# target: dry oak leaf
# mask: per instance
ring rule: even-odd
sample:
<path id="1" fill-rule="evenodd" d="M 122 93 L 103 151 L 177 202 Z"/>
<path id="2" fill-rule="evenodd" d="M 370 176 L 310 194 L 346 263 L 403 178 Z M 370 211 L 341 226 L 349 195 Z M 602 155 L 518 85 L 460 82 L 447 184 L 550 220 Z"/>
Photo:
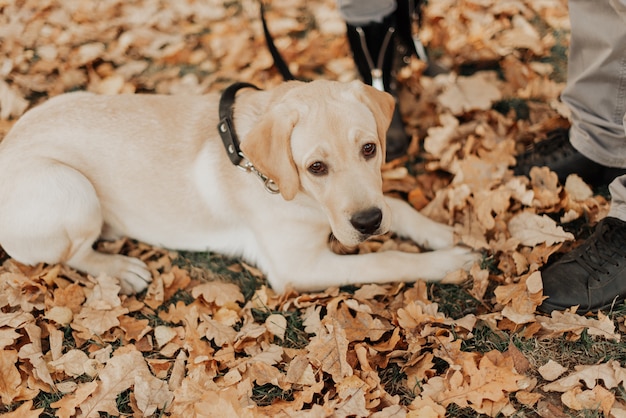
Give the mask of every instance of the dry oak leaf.
<path id="1" fill-rule="evenodd" d="M 139 319 L 126 315 L 122 315 L 124 316 L 119 317 L 120 327 L 124 332 L 125 342 L 138 341 L 153 329 L 149 324 L 149 320 L 145 319 Z"/>
<path id="2" fill-rule="evenodd" d="M 502 315 L 516 324 L 523 324 L 536 321 L 534 313 L 536 309 L 541 303 L 543 298 L 541 292 L 543 288 L 540 272 L 536 271 L 529 275 L 520 279 L 518 283 L 498 286 L 494 292 L 498 303 L 504 305 L 502 311 Z"/>
<path id="3" fill-rule="evenodd" d="M 407 411 L 403 406 L 399 405 L 390 405 L 377 412 L 375 412 L 369 415 L 370 418 L 407 418 Z"/>
<path id="4" fill-rule="evenodd" d="M 315 375 L 311 365 L 306 355 L 297 355 L 289 362 L 286 374 L 286 380 L 287 382 L 296 384 L 310 386 L 316 383 Z"/>
<path id="5" fill-rule="evenodd" d="M 589 185 L 579 176 L 575 174 L 572 174 L 567 177 L 564 188 L 570 198 L 576 201 L 583 201 L 593 196 L 593 191 Z"/>
<path id="6" fill-rule="evenodd" d="M 513 360 L 495 350 L 484 354 L 476 363 L 475 358 L 478 356 L 465 356 L 461 369 L 450 374 L 446 379 L 446 389 L 434 399 L 446 406 L 453 402 L 462 407 L 470 406 L 477 410 L 483 410 L 485 400 L 497 403 L 508 399 L 508 393 L 513 393 L 519 389 L 517 382 L 524 377 L 515 371 Z"/>
<path id="7" fill-rule="evenodd" d="M 621 335 L 616 331 L 614 322 L 607 316 L 599 312 L 598 319 L 584 317 L 575 313 L 575 308 L 570 311 L 553 311 L 550 317 L 538 316 L 537 321 L 541 324 L 544 331 L 547 331 L 548 335 L 561 335 L 567 332 L 571 332 L 579 336 L 585 328 L 589 335 L 598 336 L 611 340 L 620 341 Z"/>
<path id="8" fill-rule="evenodd" d="M 543 395 L 533 392 L 524 391 L 520 390 L 515 393 L 516 398 L 521 404 L 529 406 L 535 405 L 538 402 L 543 398 Z"/>
<path id="9" fill-rule="evenodd" d="M 346 334 L 346 338 L 350 341 L 362 341 L 366 339 L 373 341 L 379 340 L 385 333 L 391 329 L 390 324 L 384 324 L 379 318 L 375 318 L 367 312 L 362 312 L 367 305 L 359 305 L 356 300 L 351 299 L 344 301 L 337 306 L 333 303 L 329 304 L 328 309 L 328 314 L 332 316 L 340 325 Z"/>
<path id="10" fill-rule="evenodd" d="M 337 321 L 331 319 L 325 323 L 325 325 L 317 336 L 313 337 L 307 347 L 308 352 L 307 356 L 312 365 L 320 368 L 325 372 L 330 374 L 335 382 L 338 383 L 354 373 L 347 360 L 347 353 L 349 342 L 346 336 L 345 330 L 339 325 Z"/>
<path id="11" fill-rule="evenodd" d="M 35 324 L 30 323 L 25 325 L 25 329 L 31 342 L 22 346 L 19 351 L 18 355 L 20 359 L 28 359 L 33 368 L 32 372 L 33 376 L 53 388 L 56 387 L 46 363 L 42 349 L 41 336 L 41 329 Z"/>
<path id="12" fill-rule="evenodd" d="M 446 316 L 442 313 L 438 311 L 438 304 L 434 303 L 425 303 L 419 300 L 414 300 L 410 302 L 403 308 L 398 309 L 397 314 L 397 321 L 399 326 L 406 330 L 412 330 L 420 326 L 435 323 L 444 323 L 446 320 Z"/>
<path id="13" fill-rule="evenodd" d="M 0 351 L 7 347 L 13 345 L 17 339 L 21 337 L 21 334 L 17 333 L 14 329 L 0 329 Z"/>
<path id="14" fill-rule="evenodd" d="M 440 404 L 434 401 L 431 397 L 424 394 L 419 394 L 412 402 L 409 407 L 410 409 L 406 417 L 409 418 L 444 418 L 446 413 L 446 408 Z"/>
<path id="15" fill-rule="evenodd" d="M 18 117 L 22 115 L 29 106 L 29 102 L 24 98 L 13 88 L 7 84 L 4 80 L 0 79 L 0 119 L 6 120 L 12 117 Z"/>
<path id="16" fill-rule="evenodd" d="M 120 287 L 118 279 L 105 275 L 96 276 L 96 284 L 88 295 L 83 306 L 86 307 L 97 310 L 109 310 L 118 307 L 122 305 L 119 295 Z"/>
<path id="17" fill-rule="evenodd" d="M 526 211 L 518 214 L 512 217 L 508 224 L 509 231 L 512 237 L 519 239 L 521 244 L 527 246 L 532 247 L 544 243 L 549 246 L 569 240 L 573 240 L 574 236 L 570 233 L 565 231 L 559 226 L 552 219 L 545 215 L 538 215 L 534 213 Z"/>
<path id="18" fill-rule="evenodd" d="M 244 298 L 239 286 L 231 283 L 219 282 L 208 282 L 194 287 L 191 292 L 193 297 L 197 299 L 200 295 L 207 303 L 213 303 L 220 307 L 226 306 L 229 307 L 238 307 L 237 302 L 243 302 Z"/>
<path id="19" fill-rule="evenodd" d="M 439 159 L 445 151 L 449 149 L 451 143 L 458 135 L 459 122 L 457 118 L 449 113 L 442 113 L 439 117 L 440 126 L 432 127 L 427 129 L 427 135 L 424 141 L 424 149 L 434 157 Z"/>
<path id="20" fill-rule="evenodd" d="M 8 413 L 0 414 L 0 417 L 5 418 L 36 418 L 40 417 L 45 408 L 31 409 L 33 405 L 33 400 L 28 400 L 30 401 L 25 402 L 16 409 Z"/>
<path id="21" fill-rule="evenodd" d="M 560 193 L 562 188 L 559 183 L 558 176 L 546 166 L 540 167 L 535 166 L 531 168 L 529 175 L 535 198 L 533 201 L 533 206 L 541 208 L 549 208 L 560 204 L 561 200 Z"/>
<path id="22" fill-rule="evenodd" d="M 509 209 L 510 201 L 512 195 L 511 191 L 503 187 L 493 190 L 481 190 L 475 193 L 475 201 L 474 206 L 477 218 L 486 229 L 490 230 L 494 228 L 496 224 L 495 217 L 502 214 Z"/>
<path id="23" fill-rule="evenodd" d="M 60 325 L 67 325 L 71 323 L 73 319 L 73 313 L 71 309 L 65 306 L 53 306 L 46 312 L 44 318 L 49 320 L 55 322 Z"/>
<path id="24" fill-rule="evenodd" d="M 156 340 L 158 348 L 161 348 L 166 344 L 174 339 L 178 334 L 177 330 L 169 326 L 160 325 L 154 328 L 154 336 Z"/>
<path id="25" fill-rule="evenodd" d="M 217 346 L 223 346 L 227 344 L 232 344 L 237 336 L 237 332 L 230 326 L 224 325 L 214 320 L 207 315 L 203 315 L 203 321 L 200 329 L 209 341 L 213 340 Z"/>
<path id="26" fill-rule="evenodd" d="M 561 399 L 564 404 L 571 409 L 579 411 L 587 409 L 590 410 L 601 410 L 604 414 L 604 416 L 608 417 L 615 402 L 615 395 L 611 392 L 601 386 L 597 385 L 592 390 L 583 390 L 579 387 L 574 388 L 562 394 Z"/>
<path id="27" fill-rule="evenodd" d="M 335 406 L 332 416 L 337 417 L 346 417 L 350 416 L 363 417 L 369 416 L 370 414 L 366 407 L 366 401 L 365 397 L 368 389 L 368 384 L 358 377 L 353 375 L 346 378 L 342 381 L 338 382 L 337 389 L 338 395 L 341 400 L 342 401 Z"/>
<path id="28" fill-rule="evenodd" d="M 616 387 L 620 384 L 624 385 L 626 382 L 626 368 L 621 367 L 620 363 L 614 359 L 607 362 L 595 365 L 578 365 L 574 367 L 576 371 L 560 379 L 545 385 L 541 388 L 546 391 L 566 392 L 577 387 L 581 387 L 583 381 L 587 388 L 594 388 L 598 383 L 600 379 L 608 390 Z"/>
<path id="29" fill-rule="evenodd" d="M 547 363 L 539 367 L 538 371 L 543 378 L 548 381 L 554 381 L 560 376 L 568 370 L 568 369 L 564 367 L 554 360 L 550 359 Z"/>
<path id="30" fill-rule="evenodd" d="M 21 393 L 20 388 L 22 381 L 20 373 L 16 366 L 18 358 L 18 352 L 15 350 L 2 350 L 0 353 L 0 400 L 3 404 L 7 405 L 11 404 L 16 397 Z"/>
<path id="31" fill-rule="evenodd" d="M 71 349 L 60 358 L 56 360 L 48 362 L 48 365 L 52 367 L 54 371 L 63 372 L 70 377 L 78 377 L 84 374 L 90 377 L 94 377 L 97 373 L 98 362 L 94 359 L 90 359 L 83 351 L 75 349 Z"/>
<path id="32" fill-rule="evenodd" d="M 273 336 L 277 337 L 281 340 L 284 340 L 285 333 L 287 328 L 287 320 L 284 315 L 276 314 L 270 314 L 266 319 L 264 324 L 267 329 Z"/>
<path id="33" fill-rule="evenodd" d="M 172 403 L 174 396 L 168 387 L 168 383 L 155 377 L 149 373 L 144 372 L 135 375 L 134 389 L 133 391 L 138 407 L 146 417 L 153 415 L 158 408 L 162 409 Z"/>
<path id="34" fill-rule="evenodd" d="M 535 55 L 540 56 L 544 53 L 545 48 L 542 44 L 540 36 L 535 27 L 520 15 L 516 13 L 511 20 L 513 26 L 511 29 L 503 31 L 497 38 L 497 42 L 493 44 L 499 53 L 503 56 L 513 53 L 515 49 L 530 49 Z"/>
<path id="35" fill-rule="evenodd" d="M 438 98 L 439 103 L 445 108 L 449 109 L 454 115 L 460 115 L 466 112 L 477 110 L 486 110 L 491 108 L 493 102 L 500 100 L 502 98 L 502 94 L 498 88 L 497 76 L 494 72 L 480 71 L 469 77 L 459 76 L 449 84 L 442 94 Z"/>
<path id="36" fill-rule="evenodd" d="M 275 367 L 261 361 L 250 361 L 247 369 L 243 376 L 245 378 L 249 378 L 252 382 L 256 382 L 258 385 L 262 386 L 266 384 L 271 384 L 275 386 L 278 386 L 284 389 L 288 389 L 290 385 L 286 381 L 286 376 L 279 370 Z"/>
<path id="37" fill-rule="evenodd" d="M 98 382 L 94 380 L 90 382 L 79 384 L 77 389 L 73 393 L 65 394 L 61 399 L 49 405 L 57 410 L 55 412 L 57 418 L 69 418 L 75 416 L 76 410 L 83 402 L 86 399 L 95 391 L 98 386 Z"/>
<path id="38" fill-rule="evenodd" d="M 118 395 L 132 386 L 136 382 L 136 377 L 147 378 L 151 376 L 148 366 L 141 352 L 137 351 L 133 346 L 126 346 L 123 353 L 116 353 L 109 359 L 104 368 L 99 374 L 99 384 L 95 390 L 80 406 L 83 418 L 99 417 L 99 412 L 105 412 L 117 416 L 119 415 L 116 399 Z"/>

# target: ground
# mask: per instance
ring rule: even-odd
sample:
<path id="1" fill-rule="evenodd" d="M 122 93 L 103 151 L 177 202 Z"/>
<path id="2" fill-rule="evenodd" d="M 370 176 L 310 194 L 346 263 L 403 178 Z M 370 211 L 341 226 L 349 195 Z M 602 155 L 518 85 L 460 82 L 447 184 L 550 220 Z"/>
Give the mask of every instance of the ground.
<path id="1" fill-rule="evenodd" d="M 529 178 L 513 176 L 514 155 L 555 128 L 569 126 L 567 109 L 558 99 L 564 85 L 569 26 L 565 0 L 438 0 L 426 5 L 419 33 L 433 60 L 450 72 L 433 78 L 423 74 L 425 64 L 413 58 L 397 75 L 401 110 L 413 139 L 408 155 L 384 166 L 385 191 L 405 199 L 429 217 L 454 226 L 460 240 L 485 255 L 470 271 L 451 274 L 447 284 L 411 283 L 328 289 L 322 293 L 273 292 L 255 267 L 217 254 L 177 253 L 130 240 L 98 243 L 102 251 L 135 255 L 147 262 L 155 279 L 146 292 L 133 296 L 120 296 L 116 278 L 90 277 L 58 265 L 23 266 L 0 252 L 0 415 L 8 417 L 174 416 L 423 417 L 517 416 L 564 417 L 626 417 L 624 325 L 626 305 L 595 315 L 579 315 L 573 310 L 545 315 L 535 312 L 542 299 L 541 267 L 584 239 L 608 210 L 606 189 L 592 189 L 574 175 L 563 186 L 548 169 L 535 169 Z M 66 91 L 87 90 L 105 94 L 132 93 L 199 94 L 220 90 L 233 81 L 249 81 L 268 88 L 282 81 L 265 46 L 256 1 L 189 0 L 174 2 L 151 0 L 122 1 L 0 0 L 0 139 L 25 110 Z M 356 79 L 342 23 L 331 0 L 268 1 L 268 19 L 277 44 L 298 79 Z M 415 244 L 389 235 L 362 245 L 360 251 L 422 251 Z"/>

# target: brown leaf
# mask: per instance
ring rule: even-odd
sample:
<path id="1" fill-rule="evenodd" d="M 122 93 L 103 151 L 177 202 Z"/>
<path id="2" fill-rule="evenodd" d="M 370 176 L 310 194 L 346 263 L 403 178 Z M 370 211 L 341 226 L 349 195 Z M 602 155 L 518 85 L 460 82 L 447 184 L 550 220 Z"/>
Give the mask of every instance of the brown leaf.
<path id="1" fill-rule="evenodd" d="M 543 386 L 544 391 L 549 391 L 566 392 L 572 389 L 579 387 L 584 383 L 587 388 L 594 388 L 601 380 L 604 386 L 609 389 L 615 388 L 617 385 L 626 383 L 626 369 L 620 366 L 619 361 L 611 360 L 605 363 L 594 365 L 579 365 L 574 367 L 576 371 L 571 373 L 564 377 Z"/>
<path id="2" fill-rule="evenodd" d="M 571 233 L 564 231 L 562 227 L 558 226 L 552 219 L 545 215 L 541 216 L 530 212 L 522 212 L 512 217 L 508 224 L 509 230 L 512 236 L 520 240 L 521 244 L 531 247 L 544 243 L 547 245 L 552 245 L 574 239 L 574 237 Z"/>
<path id="3" fill-rule="evenodd" d="M 77 389 L 72 393 L 67 394 L 57 401 L 50 404 L 51 407 L 56 409 L 55 413 L 58 418 L 69 418 L 75 416 L 76 410 L 83 402 L 86 399 L 98 388 L 98 381 L 94 380 L 93 381 L 79 384 Z"/>
<path id="4" fill-rule="evenodd" d="M 590 390 L 583 390 L 580 388 L 574 388 L 564 393 L 561 397 L 561 399 L 566 406 L 574 410 L 580 411 L 583 410 L 601 410 L 604 414 L 604 416 L 610 416 L 611 410 L 615 402 L 615 395 L 611 392 L 601 386 L 596 386 Z"/>
<path id="5" fill-rule="evenodd" d="M 117 416 L 119 413 L 116 400 L 118 395 L 133 385 L 137 376 L 145 376 L 150 375 L 148 367 L 141 353 L 129 346 L 130 349 L 124 353 L 115 355 L 111 357 L 102 371 L 98 375 L 99 381 L 96 389 L 80 406 L 82 414 L 87 418 L 98 417 L 100 412 L 105 412 Z"/>
<path id="6" fill-rule="evenodd" d="M 349 342 L 346 336 L 345 330 L 334 320 L 329 320 L 321 330 L 320 334 L 312 338 L 310 343 L 307 347 L 309 361 L 316 367 L 320 368 L 325 372 L 330 374 L 335 382 L 338 383 L 342 381 L 347 377 L 353 375 L 353 370 L 347 361 L 347 351 Z"/>
<path id="7" fill-rule="evenodd" d="M 537 317 L 537 321 L 540 322 L 547 335 L 562 335 L 567 332 L 571 332 L 579 336 L 585 328 L 589 334 L 595 336 L 600 336 L 609 340 L 620 341 L 621 335 L 616 332 L 614 322 L 607 316 L 600 312 L 597 319 L 584 317 L 570 311 L 553 311 L 550 317 Z"/>
<path id="8" fill-rule="evenodd" d="M 62 357 L 57 360 L 52 361 L 47 363 L 56 371 L 59 372 L 64 372 L 67 376 L 74 377 L 78 377 L 82 375 L 86 375 L 90 377 L 96 376 L 98 369 L 98 361 L 91 359 L 82 351 L 76 349 L 72 349 L 65 353 Z"/>
<path id="9" fill-rule="evenodd" d="M 162 409 L 171 404 L 175 395 L 169 390 L 167 382 L 160 380 L 144 370 L 142 373 L 139 373 L 134 376 L 134 386 L 133 391 L 138 407 L 145 416 L 150 416 L 154 414 L 157 408 Z"/>
<path id="10" fill-rule="evenodd" d="M 20 394 L 19 386 L 21 385 L 22 381 L 19 371 L 16 367 L 18 356 L 18 352 L 15 350 L 2 350 L 0 353 L 0 399 L 4 405 L 10 405 L 16 397 Z"/>
<path id="11" fill-rule="evenodd" d="M 341 400 L 336 406 L 334 411 L 333 416 L 342 417 L 354 416 L 359 417 L 366 417 L 370 415 L 366 407 L 365 395 L 368 388 L 367 384 L 357 376 L 353 375 L 340 381 L 337 386 L 338 393 Z"/>
<path id="12" fill-rule="evenodd" d="M 222 282 L 209 282 L 197 286 L 192 289 L 192 295 L 196 298 L 201 296 L 207 303 L 213 303 L 220 307 L 226 306 L 227 307 L 238 307 L 237 302 L 243 302 L 244 298 L 239 287 L 235 284 Z"/>
<path id="13" fill-rule="evenodd" d="M 565 372 L 567 371 L 567 369 L 555 361 L 550 359 L 547 363 L 539 367 L 538 370 L 540 374 L 545 380 L 550 381 L 554 381 Z"/>
<path id="14" fill-rule="evenodd" d="M 20 117 L 28 107 L 29 103 L 18 91 L 7 84 L 4 80 L 0 79 L 0 119 L 8 119 L 12 117 Z"/>
<path id="15" fill-rule="evenodd" d="M 40 417 L 45 408 L 34 409 L 30 409 L 33 407 L 33 402 L 34 401 L 30 400 L 25 402 L 13 411 L 1 414 L 2 418 L 36 418 Z"/>
<path id="16" fill-rule="evenodd" d="M 453 114 L 458 115 L 475 110 L 485 110 L 491 108 L 492 103 L 501 99 L 502 95 L 497 86 L 497 77 L 495 73 L 485 72 L 478 72 L 472 76 L 466 77 L 460 76 L 453 81 L 439 97 L 439 103 L 445 108 L 449 109 Z"/>
<path id="17" fill-rule="evenodd" d="M 289 363 L 286 375 L 286 382 L 302 385 L 312 385 L 316 383 L 315 375 L 306 355 L 298 355 L 292 359 Z"/>

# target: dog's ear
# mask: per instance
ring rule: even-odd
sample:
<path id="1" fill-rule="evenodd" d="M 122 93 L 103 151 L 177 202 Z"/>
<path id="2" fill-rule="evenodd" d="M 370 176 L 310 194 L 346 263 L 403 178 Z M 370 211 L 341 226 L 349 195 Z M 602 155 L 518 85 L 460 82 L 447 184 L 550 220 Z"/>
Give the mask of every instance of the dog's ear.
<path id="1" fill-rule="evenodd" d="M 298 172 L 291 153 L 291 137 L 292 131 L 299 118 L 297 111 L 284 106 L 278 105 L 264 116 L 250 131 L 241 145 L 242 152 L 256 168 L 260 172 L 276 183 L 284 200 L 290 200 L 294 198 L 300 187 Z"/>
<path id="2" fill-rule="evenodd" d="M 383 92 L 361 82 L 356 80 L 352 82 L 356 97 L 370 109 L 374 116 L 377 126 L 377 133 L 381 143 L 383 156 L 385 155 L 386 141 L 386 134 L 392 119 L 395 105 L 395 100 L 389 93 Z"/>

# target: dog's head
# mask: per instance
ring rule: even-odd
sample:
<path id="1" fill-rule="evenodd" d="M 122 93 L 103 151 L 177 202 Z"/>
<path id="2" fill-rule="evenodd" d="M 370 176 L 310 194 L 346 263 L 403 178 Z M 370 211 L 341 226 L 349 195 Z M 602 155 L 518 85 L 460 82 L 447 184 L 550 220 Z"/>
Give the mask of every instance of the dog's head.
<path id="1" fill-rule="evenodd" d="M 390 95 L 359 82 L 344 83 L 328 81 L 316 81 L 309 83 L 291 82 L 278 89 L 267 111 L 258 123 L 251 129 L 242 145 L 242 150 L 258 170 L 276 182 L 284 199 L 291 200 L 299 193 L 304 193 L 316 200 L 327 215 L 333 233 L 339 242 L 348 246 L 354 246 L 371 236 L 388 232 L 391 223 L 389 210 L 383 198 L 381 168 L 384 161 L 386 132 L 392 117 L 395 102 Z"/>

